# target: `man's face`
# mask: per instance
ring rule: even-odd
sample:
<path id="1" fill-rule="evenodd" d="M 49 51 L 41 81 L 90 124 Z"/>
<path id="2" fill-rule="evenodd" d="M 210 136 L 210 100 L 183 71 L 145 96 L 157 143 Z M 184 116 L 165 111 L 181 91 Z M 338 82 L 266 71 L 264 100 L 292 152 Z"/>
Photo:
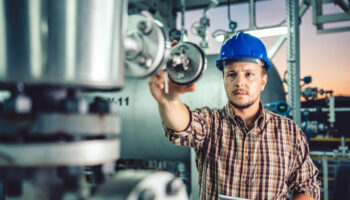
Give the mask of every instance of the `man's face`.
<path id="1" fill-rule="evenodd" d="M 256 63 L 242 62 L 236 62 L 228 64 L 224 67 L 224 84 L 227 96 L 231 104 L 237 108 L 242 109 L 248 108 L 252 105 L 259 104 L 260 94 L 263 90 L 267 82 L 267 75 L 263 71 L 262 67 Z"/>

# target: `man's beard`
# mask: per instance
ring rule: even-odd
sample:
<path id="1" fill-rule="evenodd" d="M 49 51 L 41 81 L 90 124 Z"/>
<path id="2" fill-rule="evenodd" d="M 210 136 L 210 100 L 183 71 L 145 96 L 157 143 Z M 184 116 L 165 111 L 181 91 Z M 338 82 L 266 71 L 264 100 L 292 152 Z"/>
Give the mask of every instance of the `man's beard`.
<path id="1" fill-rule="evenodd" d="M 239 104 L 232 102 L 234 101 L 229 100 L 229 103 L 233 106 L 239 109 L 244 109 L 248 108 L 254 104 L 257 100 L 258 98 L 255 99 L 255 100 L 247 102 L 248 103 L 243 104 Z"/>

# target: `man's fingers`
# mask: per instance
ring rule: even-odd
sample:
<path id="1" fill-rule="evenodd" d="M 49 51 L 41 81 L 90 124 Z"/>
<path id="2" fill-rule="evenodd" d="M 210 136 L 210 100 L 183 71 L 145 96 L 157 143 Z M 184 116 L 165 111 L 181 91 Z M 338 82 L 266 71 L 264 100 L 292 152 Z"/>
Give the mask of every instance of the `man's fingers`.
<path id="1" fill-rule="evenodd" d="M 196 86 L 195 84 L 187 85 L 179 85 L 168 79 L 169 87 L 170 87 L 170 91 L 184 93 L 188 92 L 192 92 L 196 90 Z M 154 84 L 152 85 L 156 86 L 161 89 L 164 89 L 165 85 L 165 71 L 162 70 L 155 75 L 149 79 L 149 84 Z"/>
<path id="2" fill-rule="evenodd" d="M 165 73 L 165 70 L 161 70 L 157 72 L 155 76 L 159 78 L 163 78 Z"/>
<path id="3" fill-rule="evenodd" d="M 188 86 L 187 87 L 187 91 L 192 92 L 196 90 L 197 88 L 196 84 L 192 84 Z"/>
<path id="4" fill-rule="evenodd" d="M 151 77 L 148 82 L 149 82 L 150 85 L 153 85 L 161 89 L 165 88 L 164 87 L 164 79 L 160 77 L 157 77 L 156 75 L 152 77 Z"/>
<path id="5" fill-rule="evenodd" d="M 157 82 L 154 77 L 151 77 L 151 79 L 150 77 L 148 81 L 149 85 L 157 85 Z"/>

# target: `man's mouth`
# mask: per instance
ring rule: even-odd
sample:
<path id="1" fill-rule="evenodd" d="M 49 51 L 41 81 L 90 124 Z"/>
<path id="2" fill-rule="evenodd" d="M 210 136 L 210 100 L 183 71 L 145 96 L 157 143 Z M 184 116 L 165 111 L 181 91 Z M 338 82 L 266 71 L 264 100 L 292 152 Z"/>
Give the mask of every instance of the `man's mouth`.
<path id="1" fill-rule="evenodd" d="M 248 92 L 243 90 L 236 90 L 232 92 L 234 93 L 232 94 L 237 95 L 248 95 Z"/>

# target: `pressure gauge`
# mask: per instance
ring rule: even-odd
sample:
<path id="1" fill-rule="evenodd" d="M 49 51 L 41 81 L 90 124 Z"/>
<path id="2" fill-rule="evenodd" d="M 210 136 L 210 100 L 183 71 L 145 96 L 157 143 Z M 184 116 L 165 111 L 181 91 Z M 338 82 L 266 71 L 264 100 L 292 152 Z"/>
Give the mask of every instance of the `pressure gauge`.
<path id="1" fill-rule="evenodd" d="M 206 69 L 207 63 L 205 55 L 201 48 L 195 44 L 188 42 L 182 42 L 171 48 L 169 56 L 167 60 L 167 67 L 166 69 L 168 73 L 169 78 L 175 83 L 181 85 L 187 85 L 191 84 L 199 79 Z"/>

